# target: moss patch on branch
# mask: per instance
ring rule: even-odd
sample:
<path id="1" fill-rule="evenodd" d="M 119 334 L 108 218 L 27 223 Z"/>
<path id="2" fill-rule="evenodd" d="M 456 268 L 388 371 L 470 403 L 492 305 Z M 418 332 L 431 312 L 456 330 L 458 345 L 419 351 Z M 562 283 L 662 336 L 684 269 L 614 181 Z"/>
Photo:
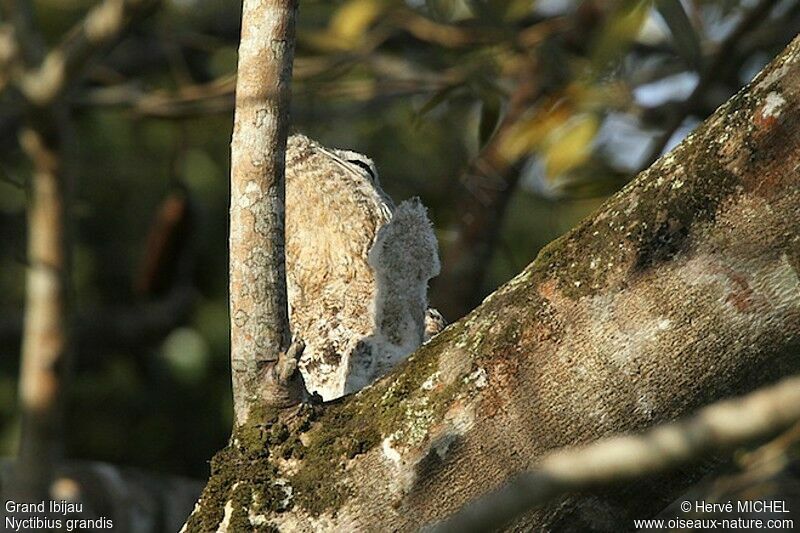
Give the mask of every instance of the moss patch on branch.
<path id="1" fill-rule="evenodd" d="M 352 494 L 346 479 L 345 468 L 348 461 L 371 450 L 407 418 L 410 403 L 425 396 L 434 421 L 440 420 L 459 387 L 449 386 L 435 392 L 421 389 L 422 383 L 437 371 L 441 344 L 450 342 L 461 328 L 457 326 L 448 329 L 402 364 L 390 378 L 385 379 L 355 395 L 323 406 L 305 406 L 292 415 L 252 406 L 248 423 L 236 429 L 229 445 L 215 455 L 211 462 L 211 477 L 201 496 L 199 509 L 190 517 L 186 528 L 190 532 L 215 531 L 224 518 L 226 504 L 234 507 L 229 523 L 232 531 L 257 530 L 251 523 L 248 513 L 269 514 L 286 511 L 298 505 L 312 516 L 339 509 Z M 279 469 L 280 459 L 297 459 L 298 471 L 284 480 Z M 286 485 L 291 486 L 291 497 L 287 496 Z"/>
<path id="2" fill-rule="evenodd" d="M 295 501 L 313 516 L 340 508 L 352 494 L 346 478 L 345 468 L 348 461 L 373 449 L 384 438 L 398 429 L 406 418 L 413 402 L 424 395 L 434 423 L 440 419 L 457 391 L 457 387 L 446 387 L 439 391 L 426 391 L 420 387 L 438 368 L 439 346 L 448 343 L 462 329 L 457 326 L 448 329 L 402 364 L 387 378 L 343 401 L 331 403 L 308 434 L 308 440 L 298 472 L 290 480 L 295 493 Z"/>
<path id="3" fill-rule="evenodd" d="M 230 500 L 233 510 L 230 520 L 230 531 L 259 531 L 250 524 L 249 511 L 256 504 L 263 512 L 278 511 L 280 502 L 286 497 L 281 487 L 275 484 L 278 473 L 276 468 L 268 459 L 268 452 L 265 448 L 262 454 L 250 454 L 238 447 L 231 444 L 213 456 L 211 463 L 211 476 L 200 498 L 198 510 L 192 514 L 187 524 L 187 532 L 202 532 L 215 531 L 223 520 L 226 506 Z M 270 531 L 266 526 L 261 531 Z"/>
<path id="4" fill-rule="evenodd" d="M 758 176 L 765 160 L 772 161 L 783 146 L 771 135 L 766 135 L 753 124 L 752 114 L 760 95 L 742 91 L 733 98 L 668 156 L 664 157 L 604 204 L 600 211 L 592 215 L 573 230 L 544 248 L 530 267 L 530 275 L 540 281 L 556 278 L 560 290 L 569 297 L 578 298 L 605 290 L 617 280 L 622 283 L 631 275 L 650 268 L 690 249 L 694 232 L 700 225 L 713 221 L 719 208 L 731 196 L 745 191 L 754 174 Z M 787 110 L 786 115 L 796 115 L 795 110 Z M 776 127 L 780 129 L 786 117 Z"/>
<path id="5" fill-rule="evenodd" d="M 186 531 L 193 532 L 215 531 L 224 518 L 226 505 L 230 502 L 233 511 L 229 524 L 230 531 L 276 531 L 270 525 L 251 524 L 250 513 L 269 515 L 273 513 L 289 510 L 293 505 L 281 478 L 275 459 L 300 458 L 304 449 L 298 436 L 307 430 L 320 408 L 312 406 L 301 406 L 297 412 L 281 413 L 269 407 L 255 405 L 251 407 L 249 421 L 236 429 L 228 446 L 216 454 L 211 461 L 211 476 L 201 496 L 199 510 L 191 515 Z"/>

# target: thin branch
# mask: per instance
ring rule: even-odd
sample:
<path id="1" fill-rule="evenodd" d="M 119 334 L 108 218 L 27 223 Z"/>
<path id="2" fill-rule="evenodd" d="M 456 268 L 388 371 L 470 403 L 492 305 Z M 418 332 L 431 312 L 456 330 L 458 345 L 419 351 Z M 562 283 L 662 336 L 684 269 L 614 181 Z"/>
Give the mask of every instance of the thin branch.
<path id="1" fill-rule="evenodd" d="M 149 11 L 159 4 L 159 0 L 106 0 L 90 10 L 82 21 L 72 28 L 58 46 L 47 53 L 39 66 L 24 73 L 17 82 L 21 91 L 30 102 L 41 107 L 49 105 L 60 95 L 73 80 L 75 73 L 80 71 L 95 52 L 105 46 L 116 41 L 130 25 L 136 17 Z"/>
<path id="2" fill-rule="evenodd" d="M 38 62 L 45 50 L 42 39 L 34 22 L 34 9 L 31 0 L 1 0 L 0 5 L 4 18 L 11 27 L 15 42 L 15 47 L 19 50 L 21 58 L 25 64 L 31 65 Z"/>
<path id="3" fill-rule="evenodd" d="M 197 291 L 191 287 L 182 285 L 174 288 L 158 300 L 126 306 L 96 307 L 85 309 L 74 318 L 73 348 L 76 364 L 87 364 L 112 351 L 140 350 L 143 346 L 155 345 L 177 327 L 188 321 L 197 299 Z M 23 327 L 22 315 L 8 312 L 0 318 L 0 346 L 14 345 L 20 341 Z"/>
<path id="4" fill-rule="evenodd" d="M 527 73 L 519 82 L 509 101 L 508 110 L 492 137 L 460 177 L 460 186 L 454 203 L 457 207 L 456 239 L 446 248 L 442 272 L 434 283 L 434 288 L 441 297 L 434 302 L 449 320 L 458 318 L 472 308 L 479 295 L 486 270 L 494 251 L 497 236 L 509 202 L 516 188 L 519 178 L 517 162 L 509 160 L 502 152 L 502 146 L 513 132 L 514 127 L 541 95 L 541 86 Z"/>
<path id="5" fill-rule="evenodd" d="M 397 10 L 392 19 L 395 25 L 404 29 L 419 40 L 447 48 L 458 48 L 484 45 L 504 39 L 507 33 L 497 29 L 474 27 L 462 27 L 450 24 L 439 23 L 417 13 L 410 9 Z"/>
<path id="6" fill-rule="evenodd" d="M 567 28 L 569 24 L 568 17 L 561 16 L 540 20 L 522 29 L 485 26 L 463 26 L 438 22 L 423 16 L 411 9 L 402 8 L 396 10 L 390 18 L 393 25 L 406 31 L 421 41 L 446 48 L 459 48 L 485 46 L 506 41 L 513 40 L 523 49 L 528 49 L 537 45 L 548 36 Z"/>
<path id="7" fill-rule="evenodd" d="M 387 54 L 370 53 L 365 55 L 359 54 L 343 54 L 321 60 L 316 58 L 300 61 L 293 75 L 293 83 L 297 86 L 294 92 L 319 97 L 364 102 L 384 97 L 398 97 L 421 94 L 430 94 L 446 87 L 463 83 L 469 74 L 457 68 L 435 72 L 413 61 Z M 135 84 L 129 83 L 94 89 L 73 99 L 73 103 L 83 107 L 103 107 L 124 108 L 140 117 L 167 119 L 180 119 L 198 116 L 229 113 L 234 107 L 235 74 L 228 74 L 204 84 L 185 85 L 174 91 L 157 90 L 145 91 Z M 367 66 L 374 77 L 363 79 L 314 79 L 338 69 L 345 70 L 353 65 Z"/>
<path id="8" fill-rule="evenodd" d="M 233 109 L 234 99 L 235 77 L 228 75 L 208 83 L 181 87 L 176 92 L 158 91 L 146 92 L 134 84 L 123 84 L 94 89 L 72 101 L 75 104 L 82 107 L 101 107 L 122 108 L 142 117 L 171 119 L 205 115 L 230 113 Z"/>
<path id="9" fill-rule="evenodd" d="M 747 33 L 754 30 L 764 18 L 768 16 L 773 7 L 777 4 L 777 0 L 761 0 L 761 2 L 748 12 L 735 28 L 720 44 L 710 61 L 704 69 L 697 85 L 690 95 L 673 114 L 663 132 L 654 142 L 647 157 L 643 161 L 641 169 L 649 167 L 661 154 L 669 141 L 687 117 L 700 105 L 710 86 L 717 81 L 723 71 L 732 59 L 736 58 L 734 52 Z"/>
<path id="10" fill-rule="evenodd" d="M 493 531 L 506 525 L 526 512 L 568 493 L 596 490 L 672 470 L 689 464 L 711 454 L 725 452 L 755 441 L 764 440 L 800 422 L 800 376 L 795 376 L 741 398 L 725 400 L 704 408 L 687 420 L 657 427 L 639 436 L 618 436 L 604 439 L 582 448 L 557 451 L 545 457 L 537 469 L 523 474 L 500 489 L 470 503 L 451 518 L 430 528 L 431 532 Z"/>

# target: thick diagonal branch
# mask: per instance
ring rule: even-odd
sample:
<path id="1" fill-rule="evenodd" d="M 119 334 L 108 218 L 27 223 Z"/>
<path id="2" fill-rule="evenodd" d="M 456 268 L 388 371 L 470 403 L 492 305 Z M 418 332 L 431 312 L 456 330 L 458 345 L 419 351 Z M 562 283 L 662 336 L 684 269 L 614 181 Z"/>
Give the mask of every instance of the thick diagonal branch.
<path id="1" fill-rule="evenodd" d="M 703 409 L 687 420 L 658 427 L 641 436 L 612 437 L 576 450 L 558 451 L 544 458 L 536 470 L 522 474 L 500 489 L 469 504 L 456 515 L 430 529 L 430 533 L 495 531 L 529 510 L 542 505 L 566 493 L 600 489 L 658 474 L 695 462 L 713 452 L 723 452 L 760 440 L 766 439 L 800 422 L 800 377 L 793 377 L 740 399 L 726 400 Z"/>

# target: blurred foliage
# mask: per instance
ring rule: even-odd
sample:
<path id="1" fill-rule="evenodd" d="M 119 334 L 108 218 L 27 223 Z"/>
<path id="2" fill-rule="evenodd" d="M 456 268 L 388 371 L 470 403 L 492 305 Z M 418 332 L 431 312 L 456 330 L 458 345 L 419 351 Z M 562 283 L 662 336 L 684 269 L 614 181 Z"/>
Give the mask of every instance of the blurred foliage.
<path id="1" fill-rule="evenodd" d="M 487 293 L 522 269 L 544 244 L 566 231 L 630 178 L 647 161 L 648 149 L 660 135 L 673 136 L 666 124 L 706 117 L 795 35 L 800 17 L 797 2 L 776 1 L 709 72 L 716 52 L 757 3 L 752 1 L 476 0 L 303 0 L 300 12 L 293 107 L 294 127 L 328 145 L 351 148 L 370 155 L 378 164 L 384 188 L 397 200 L 418 194 L 429 208 L 444 249 L 452 240 L 459 209 L 452 201 L 466 168 L 490 145 L 523 174 L 505 215 L 484 288 Z M 235 71 L 239 13 L 234 4 L 217 0 L 171 0 L 157 14 L 139 24 L 104 60 L 95 62 L 86 74 L 87 82 L 71 91 L 75 132 L 69 164 L 75 181 L 72 211 L 75 316 L 104 316 L 114 309 L 139 309 L 170 294 L 140 294 L 133 288 L 145 258 L 147 237 L 161 203 L 181 184 L 188 190 L 194 222 L 181 255 L 189 256 L 189 271 L 178 269 L 200 296 L 188 319 L 172 331 L 134 347 L 83 339 L 77 347 L 66 438 L 69 455 L 205 478 L 208 457 L 227 440 L 231 415 L 228 364 L 227 272 L 227 178 L 231 124 L 229 80 Z M 0 97 L 0 422 L 0 455 L 13 453 L 17 435 L 14 408 L 19 339 L 9 332 L 18 326 L 23 303 L 25 179 L 30 170 L 16 146 L 15 97 Z M 93 2 L 86 0 L 36 0 L 37 19 L 48 42 L 56 42 Z M 676 88 L 652 105 L 655 84 L 682 72 L 713 78 L 687 108 Z M 142 103 L 153 94 L 163 97 L 175 114 L 154 117 Z M 515 101 L 525 83 L 535 88 L 519 102 Z"/>

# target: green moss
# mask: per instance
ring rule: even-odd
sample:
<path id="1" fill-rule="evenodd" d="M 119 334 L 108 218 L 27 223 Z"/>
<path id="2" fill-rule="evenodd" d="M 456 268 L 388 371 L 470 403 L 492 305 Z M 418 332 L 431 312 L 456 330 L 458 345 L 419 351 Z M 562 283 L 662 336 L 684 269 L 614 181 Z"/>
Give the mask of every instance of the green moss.
<path id="1" fill-rule="evenodd" d="M 245 424 L 236 428 L 234 433 L 234 437 L 239 446 L 251 453 L 256 454 L 270 445 L 275 443 L 275 437 L 273 427 L 277 423 L 278 417 L 278 413 L 273 409 L 256 404 L 251 407 L 249 419 Z"/>
<path id="2" fill-rule="evenodd" d="M 231 500 L 234 506 L 231 524 L 252 531 L 245 509 L 252 508 L 254 498 L 260 502 L 264 512 L 279 512 L 287 493 L 275 482 L 279 475 L 275 459 L 300 458 L 298 471 L 288 479 L 292 489 L 292 505 L 297 505 L 313 516 L 339 509 L 352 494 L 348 484 L 345 469 L 348 461 L 373 449 L 389 434 L 416 444 L 420 435 L 426 437 L 431 425 L 440 422 L 455 397 L 463 392 L 465 385 L 463 379 L 452 379 L 447 386 L 432 390 L 422 390 L 421 385 L 439 370 L 439 357 L 443 345 L 457 345 L 471 327 L 463 323 L 449 328 L 403 363 L 392 375 L 355 395 L 323 406 L 305 407 L 291 416 L 254 406 L 248 423 L 236 429 L 231 445 L 218 453 L 212 461 L 212 476 L 201 498 L 201 510 L 191 517 L 188 531 L 206 531 L 215 529 L 223 517 L 226 503 Z M 515 337 L 520 333 L 518 327 L 510 336 Z M 299 438 L 304 433 L 305 446 Z M 465 371 L 475 370 L 467 365 Z"/>
<path id="3" fill-rule="evenodd" d="M 246 509 L 253 509 L 256 500 L 264 513 L 279 512 L 287 494 L 276 481 L 279 475 L 274 459 L 303 458 L 300 469 L 290 480 L 293 496 L 292 506 L 296 501 L 313 516 L 340 507 L 350 495 L 346 485 L 338 481 L 346 461 L 367 452 L 380 442 L 382 428 L 388 428 L 399 415 L 394 413 L 383 419 L 375 416 L 377 412 L 387 413 L 381 407 L 384 402 L 389 412 L 400 409 L 402 403 L 426 377 L 413 378 L 415 371 L 397 381 L 398 386 L 376 387 L 345 401 L 321 407 L 306 406 L 289 416 L 255 406 L 247 423 L 235 430 L 232 443 L 212 458 L 212 475 L 201 497 L 201 508 L 189 521 L 189 531 L 214 531 L 223 518 L 226 503 L 231 500 L 234 511 L 231 517 L 233 531 L 252 530 Z M 300 434 L 310 430 L 307 446 L 302 444 Z M 431 367 L 426 362 L 422 367 Z"/>
<path id="4" fill-rule="evenodd" d="M 531 274 L 539 283 L 549 278 L 557 280 L 559 290 L 574 299 L 608 289 L 609 275 L 624 279 L 631 272 L 646 270 L 661 262 L 670 260 L 689 247 L 693 230 L 698 224 L 712 220 L 720 203 L 741 188 L 741 180 L 727 169 L 720 160 L 718 146 L 713 142 L 705 151 L 696 145 L 695 138 L 713 139 L 715 134 L 705 132 L 705 126 L 679 148 L 672 159 L 654 167 L 605 203 L 600 212 L 585 220 L 576 228 L 544 248 L 532 266 Z"/>
<path id="5" fill-rule="evenodd" d="M 252 453 L 248 450 L 230 444 L 211 459 L 211 476 L 200 498 L 200 509 L 189 518 L 186 531 L 193 532 L 215 531 L 223 519 L 225 507 L 228 501 L 232 502 L 234 511 L 230 519 L 234 531 L 252 531 L 247 514 L 247 509 L 252 508 L 254 499 L 259 502 L 259 511 L 270 512 L 281 510 L 281 503 L 285 497 L 285 493 L 281 487 L 275 484 L 277 469 L 270 463 L 268 451 L 264 449 L 259 453 Z"/>
<path id="6" fill-rule="evenodd" d="M 247 508 L 251 501 L 252 497 L 250 487 L 245 485 L 240 484 L 233 488 L 230 500 L 232 504 L 233 511 L 230 518 L 229 525 L 230 530 L 235 531 L 249 531 L 252 527 L 249 520 Z"/>
<path id="7" fill-rule="evenodd" d="M 348 495 L 346 488 L 340 483 L 336 481 L 344 465 L 344 461 L 367 451 L 378 442 L 380 435 L 370 415 L 363 410 L 363 404 L 357 401 L 332 405 L 328 408 L 317 426 L 309 435 L 308 445 L 303 451 L 304 458 L 301 469 L 291 480 L 296 501 L 312 515 L 317 515 L 326 510 L 340 507 Z"/>
<path id="8" fill-rule="evenodd" d="M 278 470 L 273 461 L 277 457 L 295 457 L 298 450 L 304 449 L 298 437 L 309 428 L 319 408 L 310 406 L 302 406 L 297 412 L 281 413 L 273 409 L 253 406 L 247 423 L 236 429 L 229 445 L 215 455 L 211 462 L 211 476 L 200 498 L 200 510 L 191 517 L 188 524 L 188 531 L 206 532 L 215 530 L 224 517 L 225 507 L 228 501 L 232 501 L 231 527 L 233 531 L 275 531 L 271 526 L 251 526 L 247 510 L 267 514 L 291 509 L 292 501 L 286 502 L 286 491 L 281 484 L 276 482 L 279 476 Z"/>
<path id="9" fill-rule="evenodd" d="M 449 387 L 438 393 L 420 390 L 421 384 L 438 369 L 438 345 L 450 341 L 458 328 L 450 328 L 404 363 L 392 375 L 395 379 L 386 379 L 352 397 L 338 403 L 329 404 L 315 426 L 308 434 L 308 439 L 300 469 L 291 479 L 296 502 L 313 516 L 340 508 L 352 494 L 343 475 L 347 461 L 369 451 L 400 426 L 407 415 L 407 407 L 418 397 L 424 395 L 431 400 L 428 406 L 435 420 L 440 418 L 452 398 L 457 387 Z"/>

